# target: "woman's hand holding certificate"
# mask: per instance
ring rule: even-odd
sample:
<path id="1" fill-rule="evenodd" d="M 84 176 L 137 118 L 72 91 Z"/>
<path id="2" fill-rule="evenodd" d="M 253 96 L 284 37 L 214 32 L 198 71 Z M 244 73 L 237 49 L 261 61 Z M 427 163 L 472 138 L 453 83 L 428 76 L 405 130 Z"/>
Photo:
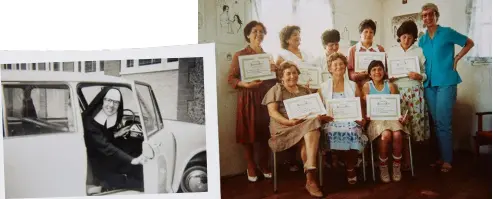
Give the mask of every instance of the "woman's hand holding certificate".
<path id="1" fill-rule="evenodd" d="M 397 77 L 395 78 L 410 76 L 410 72 L 419 73 L 420 71 L 419 62 L 418 57 L 414 56 L 416 57 L 405 57 L 389 58 L 389 66 L 388 68 L 390 77 Z"/>
<path id="2" fill-rule="evenodd" d="M 268 54 L 257 54 L 253 55 L 249 55 L 239 56 L 240 72 L 241 76 L 241 80 L 245 82 L 249 82 L 257 80 L 262 80 L 275 79 L 276 77 L 275 72 L 272 71 L 276 68 L 272 63 L 271 56 Z"/>

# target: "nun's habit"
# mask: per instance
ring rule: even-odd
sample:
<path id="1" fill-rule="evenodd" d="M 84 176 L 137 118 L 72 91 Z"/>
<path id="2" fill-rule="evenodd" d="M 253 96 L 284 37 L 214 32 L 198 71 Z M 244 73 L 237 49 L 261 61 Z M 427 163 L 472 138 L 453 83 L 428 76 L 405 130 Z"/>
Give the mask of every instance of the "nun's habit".
<path id="1" fill-rule="evenodd" d="M 115 139 L 114 134 L 117 130 L 118 126 L 121 122 L 123 115 L 123 103 L 122 96 L 119 90 L 109 87 L 105 87 L 96 96 L 88 106 L 88 108 L 83 112 L 84 134 L 88 158 L 94 176 L 102 183 L 103 189 L 107 190 L 116 189 L 143 189 L 143 169 L 141 165 L 132 165 L 131 161 L 135 158 L 114 145 Z M 112 116 L 108 116 L 103 112 L 102 108 L 105 96 L 109 91 L 114 92 L 118 92 L 120 97 L 120 103 L 116 113 Z"/>

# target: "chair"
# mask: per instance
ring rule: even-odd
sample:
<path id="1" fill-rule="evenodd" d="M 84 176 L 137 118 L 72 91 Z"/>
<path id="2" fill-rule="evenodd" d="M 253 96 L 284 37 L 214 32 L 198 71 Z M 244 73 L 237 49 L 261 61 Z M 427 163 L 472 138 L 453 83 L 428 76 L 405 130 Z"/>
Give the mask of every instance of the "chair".
<path id="1" fill-rule="evenodd" d="M 411 140 L 411 136 L 409 134 L 405 134 L 408 135 L 404 138 L 408 140 L 409 150 L 410 160 L 410 164 L 412 177 L 414 177 L 415 176 L 414 171 L 413 158 L 412 151 Z M 373 150 L 373 146 L 372 141 L 369 141 L 370 145 L 371 155 L 372 173 L 373 180 L 374 182 L 376 181 L 375 174 L 374 155 Z"/>
<path id="2" fill-rule="evenodd" d="M 323 185 L 323 171 L 322 154 L 321 146 L 322 142 L 319 142 L 318 159 L 318 163 L 319 177 L 320 187 L 324 186 Z M 277 161 L 276 156 L 277 152 L 273 152 L 273 179 L 274 193 L 277 193 Z"/>
<path id="3" fill-rule="evenodd" d="M 474 135 L 475 149 L 475 153 L 476 157 L 479 157 L 480 153 L 479 152 L 480 146 L 487 145 L 491 145 L 492 143 L 492 133 L 491 129 L 489 130 L 483 130 L 483 116 L 492 114 L 492 112 L 479 112 L 475 114 L 478 116 L 478 120 L 477 127 L 478 129 L 475 136 Z"/>

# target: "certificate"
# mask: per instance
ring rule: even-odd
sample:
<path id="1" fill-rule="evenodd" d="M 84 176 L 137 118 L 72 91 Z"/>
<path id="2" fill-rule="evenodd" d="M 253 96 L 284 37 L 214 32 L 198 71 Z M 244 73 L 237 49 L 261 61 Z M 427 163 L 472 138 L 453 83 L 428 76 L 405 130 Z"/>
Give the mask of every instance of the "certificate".
<path id="1" fill-rule="evenodd" d="M 349 98 L 331 99 L 326 101 L 326 106 L 328 111 L 328 115 L 333 117 L 335 122 L 336 121 L 358 121 L 362 120 L 361 103 L 360 98 L 358 97 L 352 97 L 354 98 Z"/>
<path id="2" fill-rule="evenodd" d="M 256 55 L 251 55 L 239 56 L 239 62 L 240 68 L 241 80 L 245 82 L 251 82 L 255 80 L 267 80 L 276 78 L 276 73 L 271 71 L 270 56 L 269 54 L 254 54 Z"/>
<path id="3" fill-rule="evenodd" d="M 371 95 L 367 95 L 366 99 L 367 101 L 367 116 L 370 117 L 370 120 L 398 120 L 401 115 L 400 102 L 400 94 L 373 94 Z"/>
<path id="4" fill-rule="evenodd" d="M 368 69 L 368 67 L 371 61 L 375 60 L 379 60 L 383 62 L 385 65 L 385 59 L 386 57 L 385 52 L 356 52 L 355 55 L 355 64 L 354 68 L 355 72 L 367 71 Z"/>
<path id="5" fill-rule="evenodd" d="M 420 68 L 419 61 L 417 56 L 413 56 L 415 57 L 401 57 L 389 58 L 388 72 L 390 77 L 396 77 L 396 78 L 409 76 L 408 75 L 409 72 L 413 72 L 420 73 Z"/>
<path id="6" fill-rule="evenodd" d="M 293 98 L 289 99 L 283 101 L 286 111 L 288 115 L 288 119 L 293 119 L 295 118 L 300 119 L 305 117 L 310 118 L 316 117 L 317 115 L 321 115 L 328 114 L 323 104 L 320 96 L 317 92 L 313 94 L 311 94 Z"/>
<path id="7" fill-rule="evenodd" d="M 305 86 L 309 81 L 310 88 L 313 89 L 317 89 L 319 88 L 321 83 L 323 82 L 322 79 L 321 69 L 318 67 L 298 67 L 300 71 L 300 74 L 298 78 L 298 84 Z"/>

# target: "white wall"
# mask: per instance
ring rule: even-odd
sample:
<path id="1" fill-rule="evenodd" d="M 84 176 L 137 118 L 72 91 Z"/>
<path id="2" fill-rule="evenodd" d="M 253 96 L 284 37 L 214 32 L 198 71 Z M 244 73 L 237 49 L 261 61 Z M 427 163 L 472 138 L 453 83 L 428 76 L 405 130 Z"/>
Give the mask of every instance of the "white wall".
<path id="1" fill-rule="evenodd" d="M 156 96 L 155 96 L 162 115 L 163 119 L 167 119 L 176 120 L 177 118 L 178 89 L 178 70 L 172 70 L 168 71 L 157 72 L 147 73 L 140 73 L 123 75 L 120 77 L 127 79 L 141 81 L 150 84 Z"/>
<path id="2" fill-rule="evenodd" d="M 454 147 L 457 149 L 464 149 L 469 150 L 471 146 L 470 134 L 477 130 L 477 119 L 474 112 L 491 111 L 492 94 L 491 69 L 491 65 L 485 66 L 472 66 L 464 61 L 461 61 L 458 67 L 458 71 L 463 81 L 458 87 L 458 93 L 457 104 L 455 107 L 453 121 Z M 422 5 L 429 2 L 435 3 L 439 7 L 440 17 L 438 23 L 443 26 L 448 26 L 453 28 L 459 32 L 467 35 L 467 24 L 465 11 L 467 0 L 437 0 L 433 1 L 425 0 L 414 0 L 410 1 L 406 4 L 402 4 L 401 1 L 393 0 L 383 0 L 383 12 L 384 25 L 383 30 L 379 32 L 384 34 L 384 38 L 383 42 L 385 49 L 397 44 L 393 37 L 391 30 L 391 19 L 395 16 L 420 12 Z M 485 128 L 491 129 L 491 116 L 483 120 Z M 456 46 L 456 53 L 460 51 L 461 47 Z M 479 44 L 482 41 L 474 41 Z"/>
<path id="3" fill-rule="evenodd" d="M 246 164 L 241 146 L 236 143 L 235 126 L 236 128 L 236 93 L 227 83 L 227 78 L 230 62 L 225 59 L 227 53 L 233 53 L 245 47 L 245 43 L 239 42 L 241 44 L 226 44 L 218 41 L 216 34 L 216 0 L 199 0 L 199 12 L 201 12 L 204 20 L 203 27 L 199 32 L 198 38 L 200 43 L 216 42 L 216 47 L 217 65 L 216 63 L 217 78 L 219 133 L 220 155 L 220 168 L 221 176 L 225 176 L 237 174 L 246 171 Z M 335 12 L 335 27 L 340 30 L 347 26 L 350 32 L 350 36 L 352 40 L 359 40 L 358 26 L 361 21 L 366 18 L 370 18 L 377 21 L 377 31 L 376 42 L 379 44 L 383 37 L 379 34 L 379 30 L 382 29 L 382 8 L 381 0 L 334 0 Z M 341 46 L 341 52 L 346 53 L 347 47 Z M 269 36 L 277 36 L 278 33 L 269 33 Z M 354 11 L 356 7 L 367 9 Z M 245 26 L 250 20 L 246 19 L 243 22 Z M 245 0 L 248 6 L 250 1 Z M 314 35 L 315 37 L 320 38 L 320 35 Z M 277 0 L 281 2 L 286 0 Z"/>

